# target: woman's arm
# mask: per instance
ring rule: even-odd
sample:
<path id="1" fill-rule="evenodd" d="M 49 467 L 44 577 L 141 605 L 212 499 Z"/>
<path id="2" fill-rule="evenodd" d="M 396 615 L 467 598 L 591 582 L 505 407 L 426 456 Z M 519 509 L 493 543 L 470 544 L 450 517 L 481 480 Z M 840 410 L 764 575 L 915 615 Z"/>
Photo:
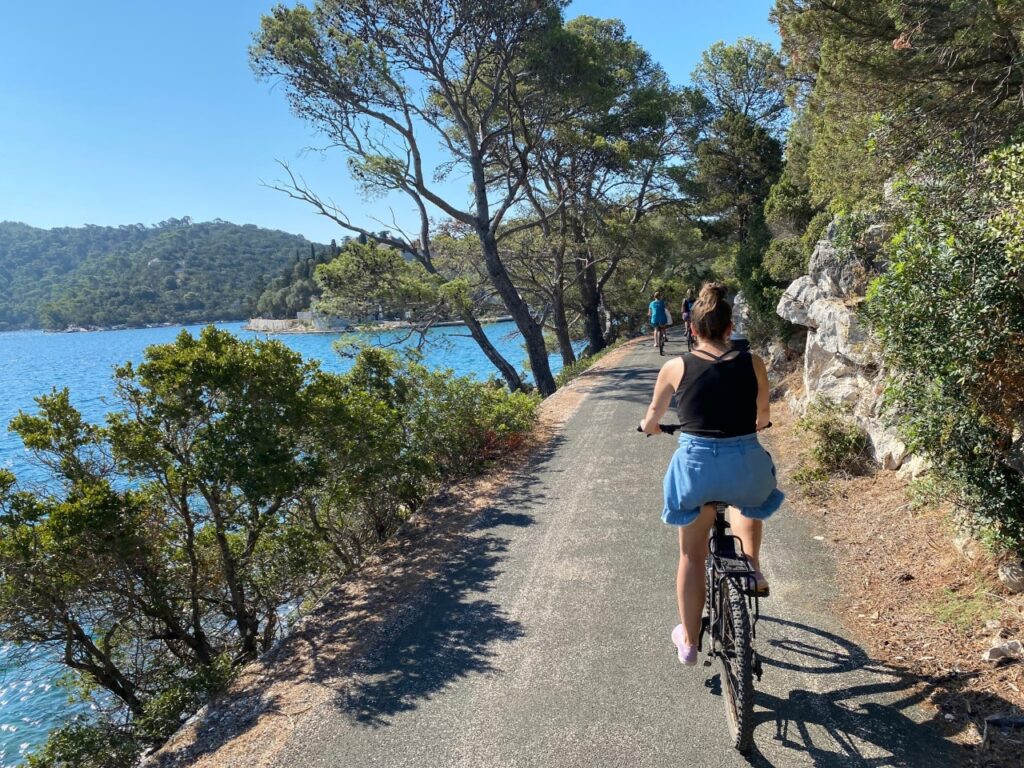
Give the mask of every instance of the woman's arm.
<path id="1" fill-rule="evenodd" d="M 756 430 L 760 431 L 768 426 L 770 422 L 770 387 L 766 367 L 762 359 L 757 354 L 751 354 L 758 387 L 757 402 Z"/>
<path id="2" fill-rule="evenodd" d="M 676 358 L 663 365 L 654 388 L 652 400 L 641 426 L 646 434 L 657 434 L 661 433 L 658 423 L 669 407 L 672 396 L 676 390 L 684 372 L 684 364 L 682 358 Z"/>

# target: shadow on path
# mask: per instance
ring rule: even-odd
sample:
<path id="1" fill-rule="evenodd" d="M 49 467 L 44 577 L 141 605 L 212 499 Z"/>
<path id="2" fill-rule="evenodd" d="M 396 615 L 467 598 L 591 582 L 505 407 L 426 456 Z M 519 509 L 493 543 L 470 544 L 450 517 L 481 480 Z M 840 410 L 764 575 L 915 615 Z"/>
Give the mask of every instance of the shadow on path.
<path id="1" fill-rule="evenodd" d="M 520 638 L 524 629 L 485 595 L 498 575 L 509 544 L 501 529 L 533 525 L 534 516 L 517 510 L 529 508 L 545 499 L 533 480 L 565 440 L 557 435 L 516 471 L 485 508 L 475 511 L 459 489 L 439 495 L 429 512 L 421 513 L 422 524 L 404 528 L 386 548 L 390 553 L 369 577 L 358 573 L 342 582 L 310 616 L 264 658 L 244 689 L 215 703 L 209 715 L 200 717 L 195 726 L 195 737 L 156 756 L 147 766 L 177 766 L 189 764 L 254 729 L 265 715 L 285 717 L 290 722 L 310 709 L 308 701 L 292 701 L 281 684 L 315 684 L 331 689 L 335 705 L 356 723 L 371 727 L 386 726 L 393 715 L 413 709 L 454 681 L 473 673 L 492 673 L 493 644 Z"/>
<path id="2" fill-rule="evenodd" d="M 757 749 L 747 756 L 748 763 L 756 768 L 772 768 L 793 765 L 796 753 L 804 753 L 817 768 L 946 765 L 960 765 L 964 754 L 959 747 L 945 740 L 935 719 L 918 723 L 909 715 L 942 683 L 881 665 L 871 659 L 859 645 L 826 630 L 763 615 L 760 621 L 772 626 L 760 642 L 766 681 L 783 671 L 796 680 L 813 676 L 815 691 L 797 687 L 784 696 L 764 692 L 771 686 L 755 684 L 755 743 L 759 742 L 772 759 Z M 784 757 L 772 763 L 780 749 Z"/>
<path id="3" fill-rule="evenodd" d="M 373 646 L 348 670 L 349 678 L 340 681 L 334 704 L 354 723 L 375 728 L 389 725 L 393 716 L 413 710 L 455 681 L 474 674 L 497 674 L 493 661 L 496 643 L 514 641 L 525 634 L 520 622 L 510 619 L 500 605 L 487 598 L 511 542 L 502 533 L 503 529 L 533 526 L 535 517 L 524 511 L 546 499 L 532 481 L 564 440 L 559 436 L 517 473 L 515 478 L 467 525 L 455 532 L 445 546 L 446 554 L 424 577 L 423 588 L 418 591 L 380 633 Z"/>
<path id="4" fill-rule="evenodd" d="M 379 646 L 352 668 L 353 677 L 344 686 L 336 700 L 337 705 L 356 723 L 373 727 L 387 726 L 392 716 L 415 709 L 420 701 L 428 700 L 452 682 L 472 674 L 495 673 L 493 644 L 515 640 L 524 634 L 519 622 L 509 619 L 499 605 L 484 596 L 499 572 L 498 568 L 510 542 L 495 531 L 505 526 L 526 527 L 534 522 L 529 514 L 500 512 L 490 508 L 473 525 L 442 570 L 432 576 L 429 591 L 409 606 L 409 610 L 389 629 Z"/>

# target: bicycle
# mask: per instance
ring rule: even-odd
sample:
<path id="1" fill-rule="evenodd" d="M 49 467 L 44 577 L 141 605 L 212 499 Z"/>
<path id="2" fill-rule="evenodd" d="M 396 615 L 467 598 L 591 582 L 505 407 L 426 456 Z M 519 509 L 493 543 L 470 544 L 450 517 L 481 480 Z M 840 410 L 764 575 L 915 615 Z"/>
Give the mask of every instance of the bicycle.
<path id="1" fill-rule="evenodd" d="M 664 356 L 664 347 L 667 337 L 664 327 L 659 325 L 655 329 L 656 342 L 660 356 Z"/>
<path id="2" fill-rule="evenodd" d="M 687 346 L 687 352 L 691 352 L 696 345 L 696 340 L 693 334 L 692 327 L 688 318 L 684 318 L 684 323 Z"/>
<path id="3" fill-rule="evenodd" d="M 743 552 L 741 539 L 727 532 L 730 526 L 724 512 L 728 506 L 722 502 L 708 501 L 716 506 L 716 519 L 709 538 L 709 552 L 706 562 L 706 591 L 705 604 L 698 641 L 698 651 L 703 651 L 705 636 L 710 640 L 704 665 L 710 667 L 716 657 L 720 664 L 723 695 L 732 744 L 741 754 L 749 751 L 753 742 L 753 678 L 762 679 L 761 659 L 752 645 L 756 635 L 756 624 L 760 616 L 759 598 L 769 596 L 767 591 L 757 592 L 757 583 L 753 565 Z M 679 429 L 679 425 L 658 425 L 662 432 L 673 434 Z"/>

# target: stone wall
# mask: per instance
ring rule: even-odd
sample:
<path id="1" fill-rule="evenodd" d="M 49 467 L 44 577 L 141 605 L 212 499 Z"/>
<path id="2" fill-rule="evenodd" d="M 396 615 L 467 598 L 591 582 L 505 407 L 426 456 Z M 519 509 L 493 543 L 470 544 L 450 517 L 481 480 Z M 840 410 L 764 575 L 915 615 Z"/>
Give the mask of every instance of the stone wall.
<path id="1" fill-rule="evenodd" d="M 786 320 L 807 328 L 803 360 L 804 395 L 794 404 L 800 411 L 817 398 L 839 404 L 868 433 L 875 459 L 885 468 L 894 470 L 906 466 L 915 474 L 924 465 L 918 460 L 911 461 L 905 445 L 893 429 L 883 423 L 880 415 L 883 379 L 877 346 L 858 315 L 857 309 L 864 296 L 868 283 L 886 265 L 880 260 L 881 248 L 886 238 L 885 225 L 873 224 L 853 243 L 840 245 L 836 226 L 834 222 L 816 246 L 810 259 L 809 274 L 799 277 L 785 290 L 776 312 Z"/>

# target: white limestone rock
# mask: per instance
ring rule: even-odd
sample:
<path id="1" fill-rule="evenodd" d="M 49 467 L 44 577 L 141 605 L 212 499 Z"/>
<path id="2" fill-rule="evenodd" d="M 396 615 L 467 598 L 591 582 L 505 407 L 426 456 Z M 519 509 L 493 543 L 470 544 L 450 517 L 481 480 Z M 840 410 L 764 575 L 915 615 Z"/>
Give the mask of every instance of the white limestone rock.
<path id="1" fill-rule="evenodd" d="M 824 349 L 834 354 L 840 355 L 853 363 L 863 366 L 870 366 L 876 359 L 870 337 L 852 309 L 838 299 L 818 299 L 811 304 L 807 311 L 808 319 L 817 330 L 817 343 Z"/>
<path id="2" fill-rule="evenodd" d="M 910 454 L 905 443 L 900 439 L 895 430 L 884 426 L 874 421 L 863 424 L 872 446 L 872 450 L 876 461 L 886 469 L 891 470 L 899 469 Z"/>
<path id="3" fill-rule="evenodd" d="M 902 464 L 899 471 L 901 477 L 912 479 L 916 479 L 925 475 L 931 470 L 931 462 L 925 458 L 915 454 L 911 454 Z"/>
<path id="4" fill-rule="evenodd" d="M 1011 592 L 1017 594 L 1024 592 L 1024 563 L 1012 561 L 1000 565 L 997 572 L 1000 582 Z"/>
<path id="5" fill-rule="evenodd" d="M 804 275 L 792 282 L 783 293 L 776 310 L 777 314 L 784 319 L 794 324 L 803 326 L 812 327 L 808 312 L 811 305 L 820 297 L 821 293 L 810 276 Z"/>
<path id="6" fill-rule="evenodd" d="M 870 385 L 851 362 L 821 344 L 820 331 L 808 331 L 808 336 L 804 359 L 804 386 L 807 402 L 822 399 L 841 404 L 852 408 L 858 401 L 865 386 Z"/>

